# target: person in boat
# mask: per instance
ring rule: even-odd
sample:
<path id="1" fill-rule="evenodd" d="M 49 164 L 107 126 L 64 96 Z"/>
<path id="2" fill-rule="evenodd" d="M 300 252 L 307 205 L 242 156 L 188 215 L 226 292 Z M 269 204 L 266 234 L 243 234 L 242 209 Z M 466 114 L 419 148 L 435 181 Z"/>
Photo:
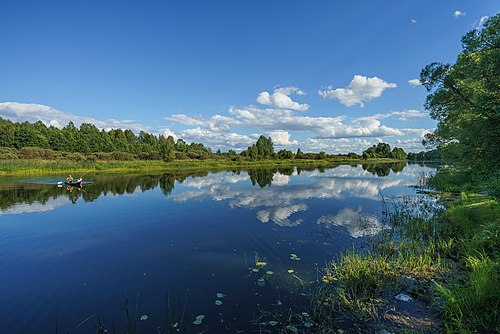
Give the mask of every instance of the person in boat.
<path id="1" fill-rule="evenodd" d="M 66 176 L 66 181 L 71 182 L 73 181 L 73 178 L 70 174 L 67 178 Z"/>

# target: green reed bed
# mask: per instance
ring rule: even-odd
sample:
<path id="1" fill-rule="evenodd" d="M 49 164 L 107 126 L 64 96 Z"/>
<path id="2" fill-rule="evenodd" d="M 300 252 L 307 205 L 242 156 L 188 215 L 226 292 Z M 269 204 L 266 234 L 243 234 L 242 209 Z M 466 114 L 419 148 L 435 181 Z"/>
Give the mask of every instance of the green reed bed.
<path id="1" fill-rule="evenodd" d="M 89 172 L 127 172 L 150 171 L 173 171 L 184 170 L 238 168 L 245 167 L 265 167 L 298 166 L 333 167 L 343 164 L 370 163 L 379 163 L 392 162 L 397 161 L 392 159 L 383 159 L 355 160 L 349 159 L 311 160 L 299 159 L 275 160 L 271 159 L 267 160 L 240 160 L 236 161 L 211 159 L 207 160 L 179 160 L 171 162 L 166 162 L 162 160 L 103 161 L 87 160 L 72 160 L 68 159 L 62 160 L 26 159 L 14 159 L 12 160 L 0 160 L 0 175 L 39 174 L 51 174 Z"/>

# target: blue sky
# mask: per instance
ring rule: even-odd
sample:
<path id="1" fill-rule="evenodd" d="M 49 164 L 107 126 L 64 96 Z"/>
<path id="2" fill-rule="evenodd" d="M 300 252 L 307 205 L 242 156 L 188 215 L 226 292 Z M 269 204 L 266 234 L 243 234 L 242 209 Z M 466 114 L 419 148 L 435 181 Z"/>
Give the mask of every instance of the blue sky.
<path id="1" fill-rule="evenodd" d="M 436 127 L 423 107 L 426 92 L 423 87 L 410 84 L 408 80 L 417 79 L 423 66 L 434 61 L 453 62 L 460 51 L 460 36 L 480 24 L 481 18 L 496 14 L 500 7 L 497 1 L 306 1 L 20 1 L 0 2 L 0 44 L 0 117 L 18 121 L 41 121 L 63 127 L 71 119 L 77 124 L 91 122 L 105 129 L 120 127 L 174 135 L 189 141 L 202 142 L 215 149 L 245 149 L 261 134 L 270 135 L 278 148 L 337 153 L 360 152 L 380 140 L 402 147 L 408 151 L 423 150 L 420 142 L 424 133 Z"/>

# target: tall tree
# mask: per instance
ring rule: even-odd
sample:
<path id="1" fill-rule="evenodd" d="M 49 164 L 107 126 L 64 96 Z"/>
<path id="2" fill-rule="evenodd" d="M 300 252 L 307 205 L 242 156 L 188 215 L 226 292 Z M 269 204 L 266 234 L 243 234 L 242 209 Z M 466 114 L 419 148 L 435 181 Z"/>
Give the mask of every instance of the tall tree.
<path id="1" fill-rule="evenodd" d="M 470 31 L 462 37 L 462 51 L 458 56 L 455 64 L 432 63 L 426 66 L 421 73 L 420 80 L 429 93 L 427 97 L 425 106 L 430 112 L 432 118 L 438 121 L 437 129 L 425 137 L 424 146 L 438 146 L 443 152 L 444 158 L 453 157 L 463 164 L 483 171 L 487 173 L 497 170 L 500 163 L 500 25 L 500 13 L 486 20 L 483 26 Z"/>

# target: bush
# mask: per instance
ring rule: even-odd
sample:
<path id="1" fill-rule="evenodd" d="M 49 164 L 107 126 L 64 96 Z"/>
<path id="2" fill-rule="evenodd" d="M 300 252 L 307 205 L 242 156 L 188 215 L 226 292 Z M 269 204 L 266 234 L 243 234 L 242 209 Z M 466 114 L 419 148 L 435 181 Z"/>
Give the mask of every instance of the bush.
<path id="1" fill-rule="evenodd" d="M 13 160 L 18 159 L 17 155 L 13 153 L 0 153 L 0 160 Z"/>
<path id="2" fill-rule="evenodd" d="M 162 159 L 161 155 L 157 152 L 142 152 L 137 155 L 137 157 L 138 159 L 143 160 L 162 160 Z"/>

